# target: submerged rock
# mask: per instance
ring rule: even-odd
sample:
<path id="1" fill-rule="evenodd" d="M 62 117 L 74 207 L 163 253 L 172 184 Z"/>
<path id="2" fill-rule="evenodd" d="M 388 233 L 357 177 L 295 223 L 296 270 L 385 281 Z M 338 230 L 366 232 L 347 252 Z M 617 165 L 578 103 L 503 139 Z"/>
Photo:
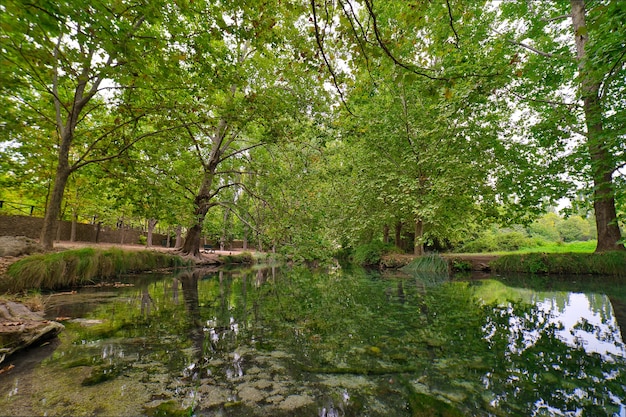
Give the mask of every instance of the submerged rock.
<path id="1" fill-rule="evenodd" d="M 0 363 L 8 356 L 33 344 L 44 341 L 57 335 L 60 331 L 64 329 L 63 325 L 54 321 L 45 320 L 42 314 L 32 311 L 22 304 L 9 301 L 0 303 Z"/>
<path id="2" fill-rule="evenodd" d="M 280 403 L 279 408 L 283 410 L 295 410 L 309 405 L 314 404 L 314 399 L 307 395 L 289 395 L 284 401 Z"/>

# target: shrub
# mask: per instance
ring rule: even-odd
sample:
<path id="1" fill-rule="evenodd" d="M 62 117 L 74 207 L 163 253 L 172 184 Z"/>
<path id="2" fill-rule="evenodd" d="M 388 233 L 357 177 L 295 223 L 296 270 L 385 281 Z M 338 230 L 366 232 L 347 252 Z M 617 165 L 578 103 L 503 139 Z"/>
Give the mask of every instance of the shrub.
<path id="1" fill-rule="evenodd" d="M 390 253 L 396 250 L 395 246 L 391 244 L 386 244 L 380 241 L 375 241 L 359 246 L 354 250 L 352 256 L 352 261 L 360 265 L 367 266 L 378 265 L 380 262 L 383 255 Z"/>

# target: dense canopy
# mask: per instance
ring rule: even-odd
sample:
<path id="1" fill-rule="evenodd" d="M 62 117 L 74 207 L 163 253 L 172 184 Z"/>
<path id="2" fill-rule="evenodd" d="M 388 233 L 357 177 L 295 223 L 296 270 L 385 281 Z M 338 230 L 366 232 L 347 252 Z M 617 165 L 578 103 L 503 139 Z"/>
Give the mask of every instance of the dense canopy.
<path id="1" fill-rule="evenodd" d="M 45 217 L 41 240 L 45 247 L 52 248 L 58 218 L 114 224 L 125 222 L 185 232 L 182 252 L 198 255 L 202 238 L 224 243 L 238 238 L 265 250 L 273 248 L 302 258 L 321 258 L 338 249 L 381 240 L 418 254 L 427 246 L 457 247 L 489 224 L 528 223 L 552 207 L 569 200 L 572 210 L 594 214 L 600 251 L 624 249 L 620 226 L 624 225 L 626 150 L 626 2 L 614 1 L 545 2 L 338 0 L 127 1 L 123 0 L 22 1 L 6 0 L 0 6 L 0 153 L 0 200 L 36 206 Z"/>

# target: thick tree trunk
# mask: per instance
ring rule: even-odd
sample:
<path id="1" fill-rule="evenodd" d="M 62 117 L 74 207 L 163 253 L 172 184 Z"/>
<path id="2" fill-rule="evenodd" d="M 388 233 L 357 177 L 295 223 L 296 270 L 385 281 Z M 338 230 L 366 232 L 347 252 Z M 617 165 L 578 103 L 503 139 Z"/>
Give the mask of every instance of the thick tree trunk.
<path id="1" fill-rule="evenodd" d="M 415 228 L 414 251 L 414 255 L 420 256 L 424 254 L 423 233 L 423 223 L 421 219 L 416 219 L 415 224 Z"/>
<path id="2" fill-rule="evenodd" d="M 68 166 L 67 157 L 63 160 L 60 154 L 52 193 L 48 201 L 40 238 L 40 242 L 44 249 L 49 250 L 53 249 L 54 239 L 56 235 L 57 221 L 61 210 L 61 206 L 64 192 L 70 172 Z"/>
<path id="3" fill-rule="evenodd" d="M 581 83 L 580 87 L 584 103 L 584 111 L 587 130 L 587 144 L 591 157 L 594 188 L 593 194 L 598 240 L 596 252 L 600 252 L 612 250 L 625 250 L 624 245 L 619 243 L 621 236 L 616 214 L 613 181 L 612 177 L 615 167 L 603 136 L 603 117 L 599 94 L 601 82 L 593 73 L 591 65 L 586 56 L 585 47 L 588 40 L 588 31 L 586 26 L 585 5 L 584 0 L 571 0 L 572 20 L 580 72 Z"/>
<path id="4" fill-rule="evenodd" d="M 199 256 L 200 250 L 199 251 L 202 227 L 201 224 L 194 224 L 187 232 L 181 250 L 183 254 L 194 256 Z"/>

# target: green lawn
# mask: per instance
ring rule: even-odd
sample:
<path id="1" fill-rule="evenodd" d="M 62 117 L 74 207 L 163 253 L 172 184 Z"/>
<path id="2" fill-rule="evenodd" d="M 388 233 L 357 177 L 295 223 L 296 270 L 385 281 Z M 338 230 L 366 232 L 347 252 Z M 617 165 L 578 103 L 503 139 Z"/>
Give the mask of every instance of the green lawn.
<path id="1" fill-rule="evenodd" d="M 508 253 L 570 253 L 591 253 L 595 251 L 597 240 L 590 240 L 588 241 L 581 241 L 565 243 L 551 243 L 547 245 L 527 248 L 523 248 L 517 251 Z"/>
<path id="2" fill-rule="evenodd" d="M 596 240 L 591 240 L 587 241 L 580 241 L 564 243 L 551 242 L 544 245 L 522 248 L 516 251 L 500 251 L 476 253 L 460 253 L 457 255 L 502 255 L 515 254 L 538 253 L 593 253 L 595 250 L 597 242 Z"/>

